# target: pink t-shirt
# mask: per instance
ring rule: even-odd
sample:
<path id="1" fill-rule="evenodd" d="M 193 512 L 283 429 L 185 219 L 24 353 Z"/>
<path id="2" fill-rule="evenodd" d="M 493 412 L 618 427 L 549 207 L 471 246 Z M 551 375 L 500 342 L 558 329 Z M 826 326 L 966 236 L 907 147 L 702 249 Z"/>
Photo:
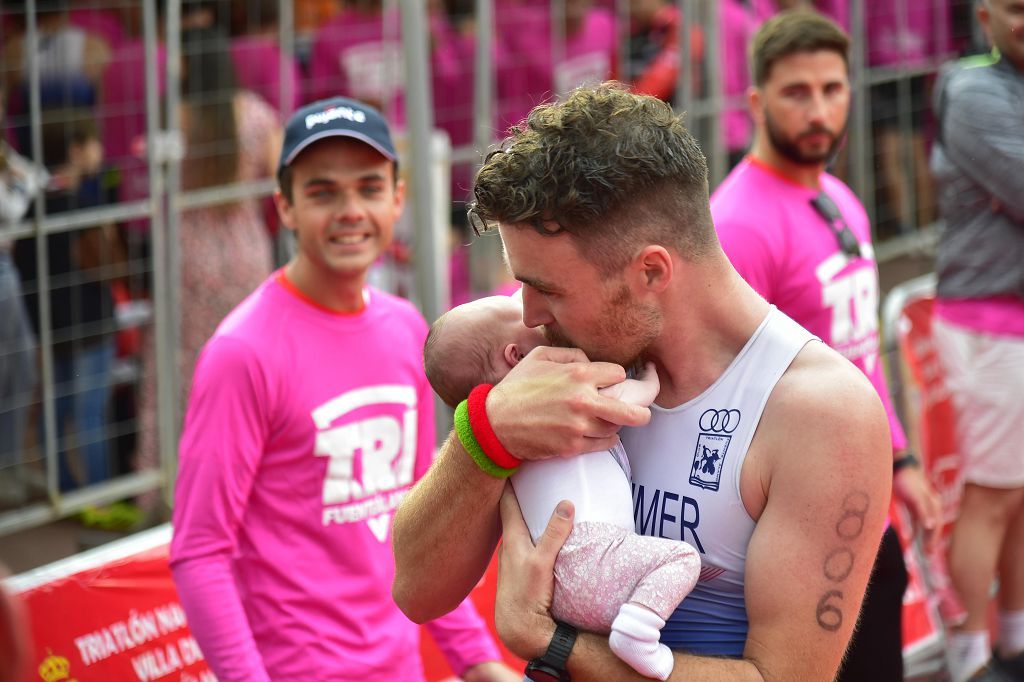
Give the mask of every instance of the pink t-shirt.
<path id="1" fill-rule="evenodd" d="M 920 66 L 930 58 L 944 56 L 951 51 L 951 35 L 949 3 L 919 2 L 898 3 L 876 2 L 865 3 L 866 19 L 865 35 L 868 39 L 867 56 L 870 66 Z"/>
<path id="2" fill-rule="evenodd" d="M 422 347 L 428 327 L 409 302 L 369 288 L 365 310 L 351 315 L 332 313 L 303 298 L 278 272 L 244 300 L 221 324 L 199 357 L 182 436 L 170 564 L 192 631 L 219 680 L 420 682 L 424 679 L 418 651 L 419 628 L 401 613 L 390 596 L 395 567 L 389 539 L 393 512 L 410 487 L 429 467 L 433 445 L 433 398 L 422 367 Z M 475 663 L 501 658 L 481 619 L 469 601 L 429 626 L 456 673 Z"/>
<path id="3" fill-rule="evenodd" d="M 124 186 L 122 200 L 136 199 L 149 195 L 147 163 L 139 143 L 144 143 L 147 132 L 145 49 L 140 38 L 126 42 L 113 52 L 111 60 L 103 74 L 99 101 L 96 111 L 106 161 L 121 169 Z M 158 95 L 162 98 L 166 89 L 166 51 L 161 43 L 156 49 L 158 81 Z"/>
<path id="4" fill-rule="evenodd" d="M 88 33 L 103 39 L 111 49 L 117 49 L 125 39 L 123 24 L 117 10 L 98 7 L 76 7 L 69 11 L 69 23 L 83 29 Z"/>
<path id="5" fill-rule="evenodd" d="M 747 54 L 747 47 L 756 30 L 757 25 L 753 15 L 739 0 L 723 0 L 720 5 L 721 12 L 722 48 L 721 54 L 722 64 L 723 92 L 726 97 L 734 99 L 736 103 L 727 107 L 723 115 L 726 148 L 731 151 L 744 150 L 749 145 L 752 128 L 752 124 L 744 96 L 750 84 L 750 78 Z"/>
<path id="6" fill-rule="evenodd" d="M 243 35 L 231 39 L 231 52 L 239 86 L 260 95 L 280 116 L 282 100 L 282 85 L 286 85 L 289 92 L 284 102 L 285 117 L 298 108 L 301 96 L 299 89 L 301 80 L 298 63 L 291 55 L 286 58 L 285 78 L 282 82 L 281 57 L 281 50 L 275 38 L 263 35 Z"/>
<path id="7" fill-rule="evenodd" d="M 839 250 L 836 237 L 809 201 L 819 192 L 790 181 L 749 156 L 730 173 L 711 197 L 712 214 L 722 247 L 737 271 L 759 294 L 854 363 L 872 382 L 887 410 L 894 452 L 906 448 L 906 437 L 891 403 L 879 353 L 878 313 L 879 287 L 877 267 L 872 255 L 869 220 L 860 202 L 840 180 L 824 172 L 821 176 L 821 188 L 835 203 L 863 248 L 860 258 L 850 259 Z"/>
<path id="8" fill-rule="evenodd" d="M 350 8 L 340 12 L 316 31 L 311 50 L 304 100 L 308 102 L 341 95 L 370 103 L 379 108 L 392 124 L 400 127 L 404 122 L 404 106 L 400 39 L 398 15 L 375 12 L 366 13 Z"/>
<path id="9" fill-rule="evenodd" d="M 849 0 L 819 0 L 813 4 L 816 9 L 833 20 L 849 33 L 850 26 L 848 6 Z M 751 5 L 752 10 L 759 24 L 780 11 L 777 0 L 752 0 Z"/>
<path id="10" fill-rule="evenodd" d="M 614 73 L 617 41 L 614 15 L 605 9 L 593 8 L 587 11 L 578 29 L 573 33 L 565 35 L 564 53 L 558 57 L 553 54 L 551 12 L 547 6 L 524 6 L 503 8 L 495 15 L 498 33 L 506 47 L 500 55 L 509 62 L 498 64 L 499 121 L 503 129 L 520 121 L 536 105 L 566 92 L 579 85 L 607 80 Z"/>

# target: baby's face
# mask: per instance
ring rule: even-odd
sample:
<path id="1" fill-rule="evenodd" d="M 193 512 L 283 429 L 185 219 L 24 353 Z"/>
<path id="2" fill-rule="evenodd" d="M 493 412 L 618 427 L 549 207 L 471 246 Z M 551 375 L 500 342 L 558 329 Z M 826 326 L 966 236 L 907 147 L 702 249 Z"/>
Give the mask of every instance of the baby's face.
<path id="1" fill-rule="evenodd" d="M 510 323 L 508 331 L 511 342 L 515 343 L 521 355 L 525 356 L 532 350 L 537 347 L 546 344 L 546 339 L 542 331 L 538 328 L 530 328 L 523 324 L 521 317 L 514 323 Z"/>
<path id="2" fill-rule="evenodd" d="M 493 297 L 487 300 L 491 302 L 490 308 L 495 331 L 499 330 L 498 339 L 502 346 L 509 344 L 515 344 L 520 354 L 524 356 L 537 346 L 543 345 L 547 342 L 541 329 L 527 327 L 523 322 L 523 312 L 521 290 L 509 296 L 505 297 Z"/>

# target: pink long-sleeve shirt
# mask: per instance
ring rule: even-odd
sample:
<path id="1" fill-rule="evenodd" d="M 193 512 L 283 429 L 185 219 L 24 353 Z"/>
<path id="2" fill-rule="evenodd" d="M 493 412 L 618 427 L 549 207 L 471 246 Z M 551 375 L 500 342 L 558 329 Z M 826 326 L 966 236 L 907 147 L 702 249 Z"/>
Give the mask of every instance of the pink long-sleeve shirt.
<path id="1" fill-rule="evenodd" d="M 351 315 L 332 313 L 306 299 L 278 272 L 228 315 L 205 347 L 198 362 L 181 442 L 170 565 L 192 630 L 218 680 L 423 682 L 418 627 L 401 613 L 390 597 L 395 565 L 389 539 L 394 508 L 430 464 L 434 438 L 432 396 L 421 365 L 426 323 L 408 302 L 369 288 L 365 310 Z M 473 664 L 501 658 L 482 620 L 469 602 L 428 626 L 457 674 Z"/>
<path id="2" fill-rule="evenodd" d="M 887 412 L 894 452 L 906 448 L 907 440 L 891 401 L 879 352 L 878 312 L 879 284 L 877 267 L 871 247 L 870 226 L 866 212 L 851 190 L 838 179 L 824 172 L 820 177 L 821 190 L 830 196 L 861 245 L 861 257 L 848 259 L 840 252 L 835 235 L 810 203 L 818 191 L 792 182 L 749 156 L 731 172 L 711 197 L 712 214 L 722 248 L 740 275 L 762 296 L 856 365 L 870 379 Z"/>

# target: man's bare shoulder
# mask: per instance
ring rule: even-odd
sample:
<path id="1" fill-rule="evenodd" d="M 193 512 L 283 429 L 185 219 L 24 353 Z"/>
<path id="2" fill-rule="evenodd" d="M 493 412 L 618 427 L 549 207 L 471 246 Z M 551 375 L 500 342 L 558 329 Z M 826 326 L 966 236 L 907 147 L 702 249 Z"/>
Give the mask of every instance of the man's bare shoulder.
<path id="1" fill-rule="evenodd" d="M 758 450 L 768 458 L 765 464 L 774 469 L 783 462 L 778 459 L 795 450 L 800 450 L 802 467 L 813 467 L 819 454 L 827 468 L 841 463 L 869 473 L 889 466 L 892 454 L 886 450 L 889 439 L 887 418 L 879 396 L 866 376 L 850 362 L 823 343 L 813 342 L 807 344 L 780 379 L 766 405 L 758 435 Z"/>
<path id="2" fill-rule="evenodd" d="M 842 481 L 867 478 L 880 494 L 889 484 L 884 481 L 891 471 L 891 450 L 887 419 L 882 403 L 870 382 L 854 365 L 823 343 L 813 342 L 806 345 L 777 383 L 765 407 L 742 474 L 741 487 L 744 503 L 753 518 L 758 518 L 766 503 L 770 490 L 779 488 L 780 480 L 809 483 L 821 477 L 832 478 L 837 473 Z"/>
<path id="3" fill-rule="evenodd" d="M 844 423 L 876 419 L 886 422 L 885 412 L 878 394 L 866 376 L 854 365 L 834 350 L 823 343 L 811 342 L 804 347 L 778 382 L 766 406 L 765 416 L 774 421 L 805 423 L 813 418 L 835 418 Z"/>

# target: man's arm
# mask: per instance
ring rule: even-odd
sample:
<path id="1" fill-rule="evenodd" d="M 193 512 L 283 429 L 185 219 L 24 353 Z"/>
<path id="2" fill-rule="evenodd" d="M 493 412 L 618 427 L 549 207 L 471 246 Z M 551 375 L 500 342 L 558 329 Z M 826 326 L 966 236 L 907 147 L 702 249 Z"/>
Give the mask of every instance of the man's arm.
<path id="1" fill-rule="evenodd" d="M 746 559 L 746 601 L 749 625 L 743 659 L 726 659 L 678 654 L 670 681 L 736 680 L 773 681 L 833 679 L 853 630 L 884 525 L 891 483 L 891 450 L 884 411 L 870 383 L 853 366 L 841 363 L 832 351 L 816 345 L 805 350 L 777 386 L 767 406 L 746 466 L 753 464 L 755 476 L 745 478 L 744 501 L 757 520 Z M 554 559 L 572 524 L 557 515 L 534 549 L 513 499 L 503 501 L 504 540 L 495 621 L 500 636 L 514 653 L 526 659 L 543 654 L 555 627 L 549 616 Z M 616 659 L 602 636 L 580 635 L 568 665 L 574 680 L 616 680 L 640 682 L 645 679 Z M 748 503 L 761 496 L 763 505 Z"/>
<path id="2" fill-rule="evenodd" d="M 176 485 L 170 562 L 177 589 L 193 633 L 213 671 L 222 682 L 269 680 L 244 610 L 232 568 L 231 557 L 236 548 L 238 532 L 262 453 L 266 421 L 263 409 L 262 382 L 248 348 L 230 339 L 216 338 L 207 345 L 198 363 L 180 448 L 180 468 Z"/>
<path id="3" fill-rule="evenodd" d="M 466 682 L 520 682 L 522 677 L 503 663 L 501 655 L 493 636 L 468 596 L 455 610 L 425 624 L 435 642 L 441 650 L 453 672 Z"/>
<path id="4" fill-rule="evenodd" d="M 948 84 L 946 110 L 943 116 L 943 145 L 950 159 L 973 180 L 989 192 L 1000 207 L 1016 218 L 1024 219 L 1024 173 L 1019 172 L 1024 166 L 1024 130 L 1016 100 L 1007 93 L 999 93 L 977 82 L 979 74 L 969 71 L 957 73 L 955 79 Z"/>
<path id="5" fill-rule="evenodd" d="M 466 453 L 455 434 L 450 435 L 427 474 L 417 483 L 396 512 L 393 529 L 396 574 L 393 590 L 395 601 L 411 620 L 424 622 L 454 609 L 471 591 L 486 569 L 500 535 L 498 504 L 505 482 L 483 473 Z M 598 395 L 598 388 L 623 381 L 626 372 L 615 364 L 589 363 L 579 350 L 541 347 L 531 352 L 488 395 L 486 410 L 497 437 L 511 453 L 522 459 L 536 459 L 558 454 L 570 455 L 606 449 L 617 442 L 618 425 L 641 425 L 649 421 L 649 410 Z"/>

